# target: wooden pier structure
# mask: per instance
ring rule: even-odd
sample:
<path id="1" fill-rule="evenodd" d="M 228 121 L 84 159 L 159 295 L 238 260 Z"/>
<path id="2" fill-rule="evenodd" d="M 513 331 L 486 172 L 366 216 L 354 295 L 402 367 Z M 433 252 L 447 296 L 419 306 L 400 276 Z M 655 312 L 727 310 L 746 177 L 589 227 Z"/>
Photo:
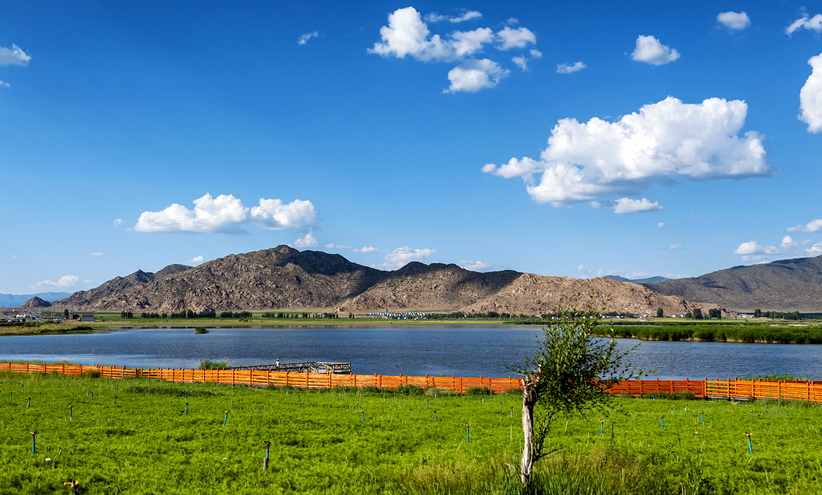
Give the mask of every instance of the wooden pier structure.
<path id="1" fill-rule="evenodd" d="M 264 371 L 287 372 L 323 374 L 351 374 L 351 362 L 333 362 L 307 361 L 305 362 L 277 363 L 246 366 L 227 367 L 226 370 L 251 370 Z"/>

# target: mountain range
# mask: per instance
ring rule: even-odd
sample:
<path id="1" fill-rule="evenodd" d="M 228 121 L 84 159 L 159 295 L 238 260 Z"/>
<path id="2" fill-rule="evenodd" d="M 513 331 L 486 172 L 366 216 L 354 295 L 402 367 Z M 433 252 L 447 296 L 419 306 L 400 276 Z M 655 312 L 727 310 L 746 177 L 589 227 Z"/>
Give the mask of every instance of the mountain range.
<path id="1" fill-rule="evenodd" d="M 751 266 L 738 266 L 706 274 L 698 277 L 677 279 L 646 286 L 659 294 L 683 297 L 689 300 L 702 302 L 709 301 L 740 312 L 751 312 L 757 309 L 783 311 L 818 312 L 822 311 L 822 256 L 811 258 L 802 258 L 782 260 Z"/>
<path id="2" fill-rule="evenodd" d="M 270 249 L 218 258 L 193 268 L 182 265 L 171 265 L 156 273 L 138 271 L 125 277 L 117 277 L 91 290 L 77 292 L 59 303 L 79 311 L 118 311 L 149 312 L 258 310 L 294 308 L 327 308 L 344 313 L 419 309 L 473 312 L 495 311 L 516 314 L 540 314 L 554 311 L 562 298 L 576 292 L 591 296 L 596 307 L 615 311 L 654 315 L 660 306 L 666 314 L 683 314 L 697 307 L 707 310 L 718 306 L 711 303 L 694 304 L 680 297 L 660 295 L 641 285 L 601 278 L 586 280 L 543 276 L 513 271 L 479 272 L 470 271 L 453 264 L 412 262 L 395 271 L 385 271 L 353 263 L 340 255 L 314 251 L 299 251 L 287 245 Z"/>
<path id="3" fill-rule="evenodd" d="M 629 282 L 644 285 L 655 284 L 670 280 L 672 280 L 664 277 L 658 276 L 636 279 L 629 279 L 621 276 L 613 275 L 608 275 L 603 278 L 607 278 L 621 282 Z"/>
<path id="4" fill-rule="evenodd" d="M 15 308 L 32 298 L 37 297 L 50 302 L 62 300 L 72 294 L 65 292 L 43 292 L 40 293 L 24 295 L 12 294 L 0 294 L 0 307 L 9 308 Z"/>

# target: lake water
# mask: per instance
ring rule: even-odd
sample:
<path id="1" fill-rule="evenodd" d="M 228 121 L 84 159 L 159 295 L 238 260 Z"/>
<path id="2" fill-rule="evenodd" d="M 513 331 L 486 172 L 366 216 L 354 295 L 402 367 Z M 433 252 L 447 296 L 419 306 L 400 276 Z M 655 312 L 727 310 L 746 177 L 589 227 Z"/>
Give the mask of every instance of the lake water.
<path id="1" fill-rule="evenodd" d="M 520 363 L 536 349 L 535 335 L 541 328 L 530 326 L 392 326 L 382 327 L 211 328 L 209 334 L 195 335 L 193 328 L 141 329 L 78 335 L 15 336 L 0 337 L 0 360 L 63 360 L 86 364 L 100 364 L 133 367 L 197 368 L 201 359 L 226 360 L 232 365 L 248 365 L 307 360 L 351 362 L 353 374 L 409 375 L 506 376 L 512 373 L 505 367 Z M 630 362 L 643 370 L 658 370 L 651 376 L 665 379 L 732 378 L 736 376 L 788 373 L 822 381 L 822 346 L 651 341 L 642 343 L 630 356 Z M 625 349 L 637 345 L 640 341 L 618 338 L 618 345 Z"/>

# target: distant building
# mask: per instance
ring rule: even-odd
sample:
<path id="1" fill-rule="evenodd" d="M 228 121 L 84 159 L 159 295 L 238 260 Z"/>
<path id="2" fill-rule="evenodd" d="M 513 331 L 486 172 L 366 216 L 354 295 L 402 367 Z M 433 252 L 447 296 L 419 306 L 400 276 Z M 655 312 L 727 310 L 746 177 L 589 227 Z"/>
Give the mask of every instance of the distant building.
<path id="1" fill-rule="evenodd" d="M 83 322 L 93 322 L 95 321 L 94 316 L 93 314 L 83 314 L 85 315 L 81 315 L 81 317 L 80 321 Z"/>

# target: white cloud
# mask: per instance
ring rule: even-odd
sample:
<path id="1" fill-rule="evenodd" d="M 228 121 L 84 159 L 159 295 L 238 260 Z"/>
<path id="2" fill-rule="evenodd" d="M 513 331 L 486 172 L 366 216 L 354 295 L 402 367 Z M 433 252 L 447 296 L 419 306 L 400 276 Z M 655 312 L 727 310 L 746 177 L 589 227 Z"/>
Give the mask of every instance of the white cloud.
<path id="1" fill-rule="evenodd" d="M 762 246 L 756 243 L 756 241 L 750 241 L 741 244 L 733 253 L 735 255 L 746 255 L 769 254 L 778 254 L 779 250 L 774 246 Z M 745 261 L 751 261 L 750 259 Z"/>
<path id="2" fill-rule="evenodd" d="M 501 68 L 497 63 L 487 59 L 478 60 L 472 59 L 465 61 L 461 64 L 448 72 L 448 78 L 451 84 L 448 89 L 442 92 L 449 93 L 463 92 L 472 93 L 484 88 L 492 88 L 496 86 L 500 79 L 508 75 L 509 71 Z"/>
<path id="3" fill-rule="evenodd" d="M 313 31 L 313 32 L 301 35 L 298 39 L 298 45 L 305 45 L 311 38 L 318 37 L 318 33 L 317 31 Z"/>
<path id="4" fill-rule="evenodd" d="M 781 247 L 784 249 L 793 249 L 799 246 L 798 242 L 793 240 L 791 237 L 786 235 L 787 236 L 784 236 L 781 242 Z"/>
<path id="5" fill-rule="evenodd" d="M 812 247 L 807 249 L 805 253 L 815 255 L 818 254 L 822 254 L 822 242 L 815 243 Z"/>
<path id="6" fill-rule="evenodd" d="M 797 30 L 803 28 L 807 30 L 816 31 L 817 33 L 822 32 L 822 14 L 817 14 L 811 18 L 809 18 L 808 14 L 804 12 L 803 16 L 795 21 L 785 29 L 786 34 L 790 35 Z"/>
<path id="7" fill-rule="evenodd" d="M 632 58 L 637 61 L 645 62 L 654 65 L 662 65 L 677 60 L 680 56 L 678 51 L 662 44 L 659 40 L 652 36 L 646 36 L 640 35 L 636 41 L 636 48 L 632 54 Z"/>
<path id="8" fill-rule="evenodd" d="M 313 236 L 311 232 L 308 232 L 305 236 L 294 241 L 294 247 L 302 249 L 304 248 L 317 247 L 319 244 L 318 240 Z"/>
<path id="9" fill-rule="evenodd" d="M 223 233 L 238 234 L 245 233 L 240 227 L 246 223 L 273 230 L 289 230 L 293 232 L 304 232 L 318 223 L 318 213 L 310 201 L 295 200 L 287 204 L 278 199 L 259 199 L 259 205 L 251 208 L 245 207 L 240 200 L 232 195 L 220 195 L 214 198 L 208 193 L 194 201 L 195 207 L 192 211 L 176 203 L 158 212 L 145 211 L 141 214 L 134 229 L 141 232 L 179 232 L 202 233 Z"/>
<path id="10" fill-rule="evenodd" d="M 197 263 L 201 263 L 205 260 L 204 259 L 202 255 L 198 255 L 191 259 L 187 260 L 188 262 Z"/>
<path id="11" fill-rule="evenodd" d="M 561 64 L 557 64 L 557 73 L 564 74 L 568 74 L 579 71 L 587 67 L 582 61 L 578 61 L 572 65 Z"/>
<path id="12" fill-rule="evenodd" d="M 598 118 L 582 123 L 573 118 L 561 119 L 553 129 L 546 148 L 538 161 L 528 157 L 514 158 L 502 165 L 486 164 L 481 171 L 506 178 L 521 177 L 527 185 L 527 191 L 535 201 L 561 207 L 594 200 L 609 195 L 636 196 L 655 183 L 671 183 L 677 175 L 693 180 L 734 179 L 771 175 L 774 171 L 768 161 L 762 141 L 764 136 L 755 131 L 747 131 L 743 137 L 738 135 L 746 120 L 747 104 L 743 101 L 712 98 L 697 104 L 686 104 L 675 98 L 669 97 L 660 102 L 643 106 L 638 113 L 629 114 L 612 123 Z M 542 173 L 541 181 L 536 182 L 533 175 Z"/>
<path id="13" fill-rule="evenodd" d="M 660 229 L 664 229 L 665 227 L 665 226 L 664 222 L 660 222 L 657 224 L 657 228 Z"/>
<path id="14" fill-rule="evenodd" d="M 479 261 L 479 260 L 475 262 L 470 260 L 462 260 L 459 265 L 461 267 L 467 270 L 475 271 L 479 271 L 484 270 L 490 267 L 492 265 Z"/>
<path id="15" fill-rule="evenodd" d="M 397 269 L 413 261 L 421 261 L 431 256 L 436 251 L 431 249 L 411 249 L 407 246 L 399 248 L 386 254 L 385 259 L 386 261 L 379 266 L 385 269 Z"/>
<path id="16" fill-rule="evenodd" d="M 664 250 L 674 250 L 683 249 L 683 246 L 677 244 L 673 244 L 667 247 L 665 246 L 660 246 L 659 249 Z"/>
<path id="17" fill-rule="evenodd" d="M 755 262 L 760 262 L 757 264 L 762 264 L 763 261 L 767 261 L 768 260 L 768 256 L 766 255 L 760 254 L 758 255 L 746 255 L 742 256 L 742 261 Z"/>
<path id="18" fill-rule="evenodd" d="M 10 87 L 9 83 L 2 81 L 0 81 L 0 86 L 9 87 Z"/>
<path id="19" fill-rule="evenodd" d="M 636 200 L 628 198 L 620 198 L 615 201 L 614 210 L 614 214 L 622 214 L 638 212 L 661 211 L 663 208 L 659 206 L 658 202 L 651 203 L 648 199 L 644 198 L 640 200 Z"/>
<path id="20" fill-rule="evenodd" d="M 44 288 L 59 288 L 63 289 L 73 287 L 80 281 L 80 277 L 72 275 L 61 276 L 57 281 L 45 280 L 39 282 L 34 286 L 31 287 L 37 289 Z"/>
<path id="21" fill-rule="evenodd" d="M 381 27 L 380 32 L 382 41 L 374 44 L 367 52 L 389 57 L 403 58 L 407 55 L 421 61 L 451 61 L 460 59 L 481 50 L 484 44 L 490 43 L 495 40 L 492 29 L 486 28 L 479 28 L 469 32 L 455 31 L 449 35 L 449 39 L 444 40 L 438 35 L 431 36 L 427 26 L 422 20 L 418 12 L 412 7 L 397 10 L 389 15 L 389 25 Z"/>
<path id="22" fill-rule="evenodd" d="M 525 70 L 527 69 L 527 58 L 524 56 L 516 56 L 518 57 L 513 57 L 512 60 L 520 69 Z"/>
<path id="23" fill-rule="evenodd" d="M 328 244 L 326 244 L 325 247 L 327 249 L 352 249 L 352 246 L 348 246 L 336 245 L 332 243 Z"/>
<path id="24" fill-rule="evenodd" d="M 800 104 L 801 114 L 798 116 L 799 120 L 808 124 L 808 132 L 813 133 L 822 132 L 822 54 L 809 58 L 808 63 L 812 68 L 812 72 L 801 89 L 800 94 Z"/>
<path id="25" fill-rule="evenodd" d="M 23 66 L 27 65 L 31 58 L 31 57 L 16 45 L 12 44 L 12 48 L 0 47 L 0 65 L 14 65 Z"/>
<path id="26" fill-rule="evenodd" d="M 822 232 L 822 219 L 816 219 L 804 225 L 800 225 L 793 227 L 787 229 L 788 232 Z"/>
<path id="27" fill-rule="evenodd" d="M 360 248 L 356 248 L 355 247 L 354 252 L 359 253 L 367 253 L 374 252 L 378 251 L 378 249 L 372 246 L 367 247 Z"/>
<path id="28" fill-rule="evenodd" d="M 717 21 L 723 25 L 731 31 L 736 31 L 744 29 L 750 25 L 750 20 L 745 11 L 738 13 L 730 11 L 728 12 L 724 12 L 717 15 Z"/>
<path id="29" fill-rule="evenodd" d="M 519 23 L 519 21 L 518 19 L 514 17 L 511 17 L 505 21 L 505 24 L 511 25 L 515 25 Z"/>
<path id="30" fill-rule="evenodd" d="M 505 27 L 495 35 L 498 43 L 496 47 L 500 50 L 506 51 L 513 48 L 524 48 L 530 44 L 536 44 L 536 38 L 533 32 L 524 27 L 513 29 L 509 27 Z"/>
<path id="31" fill-rule="evenodd" d="M 425 20 L 432 23 L 441 22 L 445 21 L 453 23 L 458 23 L 474 19 L 477 19 L 482 17 L 481 13 L 477 11 L 468 11 L 463 14 L 459 16 L 454 16 L 440 15 L 435 12 L 431 12 L 425 16 Z"/>
<path id="32" fill-rule="evenodd" d="M 93 252 L 89 254 L 92 256 L 103 256 L 104 253 L 100 252 Z"/>
<path id="33" fill-rule="evenodd" d="M 119 218 L 118 218 L 113 221 L 115 227 L 119 227 L 122 224 L 123 220 Z"/>
<path id="34" fill-rule="evenodd" d="M 529 52 L 532 57 L 535 58 L 541 58 L 543 55 L 540 51 L 535 49 L 531 49 Z"/>

